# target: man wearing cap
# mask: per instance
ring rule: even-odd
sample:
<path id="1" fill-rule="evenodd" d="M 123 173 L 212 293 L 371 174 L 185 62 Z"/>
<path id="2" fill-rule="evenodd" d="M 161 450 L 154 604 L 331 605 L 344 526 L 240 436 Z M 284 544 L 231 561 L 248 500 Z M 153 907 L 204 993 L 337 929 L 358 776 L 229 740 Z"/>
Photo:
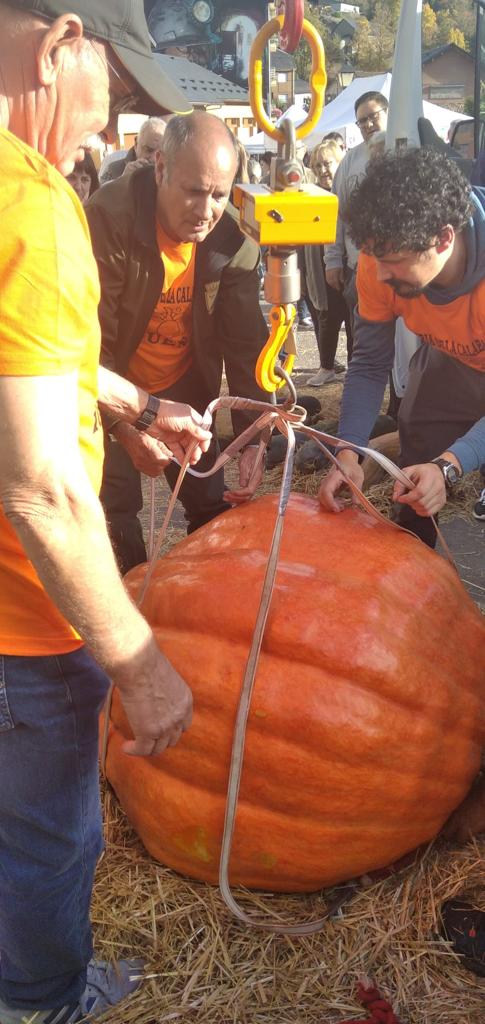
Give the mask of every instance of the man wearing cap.
<path id="1" fill-rule="evenodd" d="M 241 234 L 233 209 L 227 206 L 236 167 L 237 155 L 234 136 L 221 119 L 202 111 L 170 118 L 155 168 L 143 168 L 99 191 L 86 209 L 101 285 L 100 319 L 102 334 L 102 363 L 157 397 L 188 402 L 201 413 L 219 394 L 224 363 L 230 394 L 263 401 L 267 397 L 255 381 L 255 367 L 268 333 L 259 305 L 259 246 Z M 163 470 L 171 487 L 176 483 L 178 468 L 168 463 L 157 442 L 123 422 L 110 423 L 101 496 L 121 572 L 147 559 L 138 514 L 143 506 L 140 471 L 156 477 Z M 239 488 L 225 492 L 223 471 L 202 479 L 187 475 L 179 491 L 190 533 L 234 504 L 250 497 L 261 479 L 262 469 L 253 474 L 257 445 L 248 445 L 239 458 Z M 248 426 L 255 417 L 235 410 L 232 421 L 236 435 Z M 201 472 L 209 469 L 218 453 L 215 439 L 200 465 Z"/>
<path id="2" fill-rule="evenodd" d="M 122 961 L 115 967 L 93 960 L 89 910 L 95 864 L 102 845 L 97 763 L 97 719 L 111 678 L 117 685 L 134 733 L 126 753 L 149 756 L 175 743 L 191 719 L 191 692 L 158 648 L 151 630 L 127 597 L 116 568 L 97 492 L 101 476 L 102 442 L 97 400 L 105 412 L 146 428 L 179 458 L 192 445 L 195 462 L 211 438 L 190 406 L 159 401 L 147 415 L 148 393 L 104 369 L 98 370 L 100 339 L 97 315 L 99 285 L 82 206 L 65 179 L 82 155 L 85 136 L 103 130 L 122 108 L 160 114 L 180 109 L 181 99 L 151 57 L 141 0 L 36 0 L 0 1 L 0 147 L 1 153 L 0 346 L 0 732 L 0 1024 L 73 1024 L 88 1015 L 98 1016 L 139 984 L 141 961 Z"/>

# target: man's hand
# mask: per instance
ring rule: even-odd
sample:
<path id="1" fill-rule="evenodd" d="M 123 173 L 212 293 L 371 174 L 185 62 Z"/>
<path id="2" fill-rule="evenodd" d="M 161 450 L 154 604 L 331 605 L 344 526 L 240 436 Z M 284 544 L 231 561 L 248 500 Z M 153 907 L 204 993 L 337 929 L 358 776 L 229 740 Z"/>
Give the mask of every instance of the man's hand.
<path id="1" fill-rule="evenodd" d="M 135 467 L 138 471 L 152 477 L 158 477 L 170 463 L 172 452 L 160 441 L 144 432 L 140 432 L 135 427 L 121 420 L 114 428 L 113 433 L 119 443 L 123 445 Z"/>
<path id="2" fill-rule="evenodd" d="M 124 752 L 133 756 L 149 756 L 161 753 L 166 747 L 175 745 L 184 731 L 189 728 L 192 720 L 192 695 L 189 688 L 165 656 L 160 651 L 153 637 L 142 649 L 119 673 L 111 673 L 113 681 L 117 686 L 135 738 L 124 743 Z"/>
<path id="3" fill-rule="evenodd" d="M 138 158 L 135 160 L 127 162 L 123 171 L 122 176 L 130 175 L 133 171 L 138 169 L 142 167 L 149 166 L 151 161 L 145 158 Z"/>
<path id="4" fill-rule="evenodd" d="M 323 480 L 321 484 L 318 496 L 320 502 L 324 508 L 330 511 L 337 512 L 342 511 L 346 504 L 342 500 L 334 497 L 341 488 L 346 486 L 346 480 L 336 467 L 334 466 Z M 345 450 L 338 455 L 338 460 L 343 469 L 352 481 L 361 489 L 364 478 L 364 471 L 359 463 L 357 454 L 349 450 Z M 355 500 L 352 494 L 352 498 L 355 504 Z"/>
<path id="5" fill-rule="evenodd" d="M 334 289 L 338 291 L 342 291 L 344 286 L 344 271 L 342 267 L 327 269 L 325 271 L 325 277 L 328 284 Z"/>
<path id="6" fill-rule="evenodd" d="M 256 490 L 259 486 L 263 478 L 264 468 L 262 462 L 258 467 L 256 471 L 253 475 L 258 449 L 256 446 L 249 446 L 242 451 L 239 457 L 239 478 L 240 488 L 235 490 L 224 492 L 224 500 L 234 505 L 241 504 L 252 498 Z"/>
<path id="7" fill-rule="evenodd" d="M 406 490 L 404 483 L 396 482 L 393 492 L 393 501 L 411 506 L 419 516 L 428 517 L 437 514 L 445 504 L 447 497 L 444 477 L 439 467 L 433 463 L 427 463 L 403 468 L 403 472 L 414 482 L 414 488 Z"/>
<path id="8" fill-rule="evenodd" d="M 203 453 L 207 452 L 211 441 L 211 432 L 202 426 L 202 417 L 189 404 L 162 400 L 158 414 L 146 433 L 163 442 L 179 462 L 183 461 L 187 452 L 190 450 L 190 465 L 195 465 Z"/>
<path id="9" fill-rule="evenodd" d="M 162 442 L 166 447 L 181 463 L 184 459 L 186 451 L 191 449 L 190 465 L 197 463 L 203 453 L 208 450 L 212 436 L 210 431 L 202 426 L 202 417 L 189 404 L 161 400 L 156 418 L 145 433 Z M 130 424 L 134 424 L 146 406 L 147 394 L 131 382 L 100 365 L 98 369 L 98 401 L 102 410 L 110 415 L 111 419 L 126 421 Z"/>

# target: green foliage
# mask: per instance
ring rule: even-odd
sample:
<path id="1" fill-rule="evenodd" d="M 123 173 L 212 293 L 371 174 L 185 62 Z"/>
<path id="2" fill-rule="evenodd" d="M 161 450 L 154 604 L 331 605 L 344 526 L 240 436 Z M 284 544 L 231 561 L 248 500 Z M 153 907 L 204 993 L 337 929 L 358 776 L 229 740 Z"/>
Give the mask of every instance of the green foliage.
<path id="1" fill-rule="evenodd" d="M 331 32 L 335 19 L 331 17 L 329 8 L 305 0 L 305 16 L 316 26 L 324 41 L 327 64 L 339 63 L 343 60 L 350 60 L 358 71 L 383 71 L 391 65 L 401 4 L 401 0 L 359 0 L 361 15 L 352 45 L 352 52 L 343 54 Z M 475 29 L 476 7 L 473 0 L 425 0 L 423 5 L 422 22 L 423 51 L 452 42 L 473 53 Z M 301 44 L 295 54 L 298 76 L 307 80 L 310 68 L 310 59 L 307 47 Z"/>
<path id="2" fill-rule="evenodd" d="M 474 107 L 474 97 L 466 97 L 464 105 L 464 113 L 474 117 L 475 112 Z M 482 117 L 485 117 L 485 83 L 481 82 L 480 99 L 480 113 Z"/>
<path id="3" fill-rule="evenodd" d="M 340 60 L 341 54 L 337 40 L 331 35 L 331 31 L 323 14 L 319 12 L 319 8 L 310 4 L 309 0 L 305 0 L 305 17 L 317 30 L 321 36 L 325 51 L 325 59 L 327 67 L 331 64 Z M 297 77 L 305 81 L 308 81 L 311 69 L 311 57 L 308 45 L 303 39 L 293 55 L 295 60 Z"/>
<path id="4" fill-rule="evenodd" d="M 437 35 L 432 45 L 441 45 L 450 42 L 456 42 L 456 39 L 449 37 L 453 29 L 458 29 L 464 42 L 464 49 L 472 49 L 475 34 L 476 12 L 476 6 L 472 0 L 426 0 L 436 15 L 437 27 Z M 461 41 L 456 45 L 463 45 Z"/>
<path id="5" fill-rule="evenodd" d="M 437 24 L 437 17 L 435 12 L 430 3 L 424 3 L 422 10 L 422 40 L 423 50 L 427 50 L 431 49 L 436 45 L 436 41 L 438 29 Z"/>

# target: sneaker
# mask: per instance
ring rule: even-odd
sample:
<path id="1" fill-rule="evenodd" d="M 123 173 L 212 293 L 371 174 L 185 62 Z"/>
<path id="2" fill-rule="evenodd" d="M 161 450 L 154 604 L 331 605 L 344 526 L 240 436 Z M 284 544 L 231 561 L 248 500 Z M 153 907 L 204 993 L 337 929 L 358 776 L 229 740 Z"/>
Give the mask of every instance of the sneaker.
<path id="1" fill-rule="evenodd" d="M 333 368 L 336 374 L 346 373 L 347 367 L 343 364 L 336 360 L 334 362 L 334 366 Z"/>
<path id="2" fill-rule="evenodd" d="M 0 1000 L 0 1024 L 76 1024 L 88 1017 L 98 1017 L 110 1007 L 119 1003 L 138 988 L 142 980 L 144 967 L 144 962 L 140 957 L 127 960 L 121 960 L 113 964 L 96 960 L 90 961 L 87 968 L 87 985 L 78 1003 L 51 1010 L 19 1009 L 10 1008 Z"/>
<path id="3" fill-rule="evenodd" d="M 322 386 L 337 379 L 337 376 L 334 370 L 328 370 L 321 368 L 315 375 L 314 375 L 307 379 L 306 384 L 307 386 L 316 387 Z"/>
<path id="4" fill-rule="evenodd" d="M 313 329 L 313 322 L 310 316 L 299 319 L 298 323 L 298 327 L 302 329 Z"/>
<path id="5" fill-rule="evenodd" d="M 475 504 L 473 510 L 473 515 L 476 519 L 481 520 L 485 520 L 485 488 L 483 488 L 480 495 L 478 500 Z"/>

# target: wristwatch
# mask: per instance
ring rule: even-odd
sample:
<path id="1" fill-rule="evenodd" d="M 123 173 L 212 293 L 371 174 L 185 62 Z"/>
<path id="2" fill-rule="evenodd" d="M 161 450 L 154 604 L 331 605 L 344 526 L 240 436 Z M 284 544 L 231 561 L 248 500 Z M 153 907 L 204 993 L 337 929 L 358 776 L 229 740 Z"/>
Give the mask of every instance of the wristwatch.
<path id="1" fill-rule="evenodd" d="M 146 407 L 133 425 L 138 431 L 143 432 L 148 429 L 156 418 L 158 414 L 160 406 L 160 400 L 153 395 L 149 395 Z"/>
<path id="2" fill-rule="evenodd" d="M 452 462 L 442 458 L 435 458 L 437 459 L 430 460 L 439 467 L 443 475 L 446 489 L 450 492 L 460 479 L 462 474 Z"/>

